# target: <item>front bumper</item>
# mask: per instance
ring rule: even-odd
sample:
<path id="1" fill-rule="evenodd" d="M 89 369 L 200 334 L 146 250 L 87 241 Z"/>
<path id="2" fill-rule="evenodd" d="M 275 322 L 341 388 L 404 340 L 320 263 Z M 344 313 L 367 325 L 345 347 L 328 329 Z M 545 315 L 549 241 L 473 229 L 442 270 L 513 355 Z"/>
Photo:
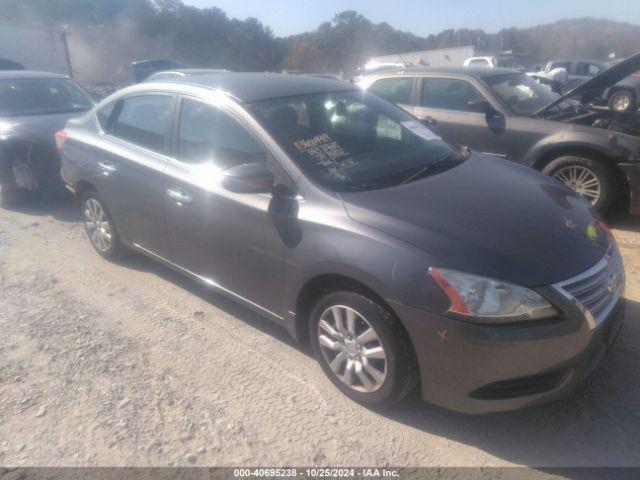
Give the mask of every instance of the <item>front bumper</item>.
<path id="1" fill-rule="evenodd" d="M 413 340 L 420 368 L 422 395 L 425 400 L 446 408 L 467 413 L 484 413 L 522 408 L 554 400 L 567 394 L 598 365 L 620 330 L 624 314 L 624 299 L 621 298 L 607 316 L 595 328 L 591 328 L 584 319 L 576 315 L 562 316 L 552 321 L 529 324 L 493 326 L 471 324 L 396 303 L 390 302 Z"/>

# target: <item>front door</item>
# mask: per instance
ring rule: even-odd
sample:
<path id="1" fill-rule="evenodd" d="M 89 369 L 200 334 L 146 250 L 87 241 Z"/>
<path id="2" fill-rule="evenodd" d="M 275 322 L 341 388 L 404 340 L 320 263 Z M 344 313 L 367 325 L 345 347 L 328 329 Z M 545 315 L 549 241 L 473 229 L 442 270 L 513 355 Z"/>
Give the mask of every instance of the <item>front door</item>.
<path id="1" fill-rule="evenodd" d="M 286 215 L 273 195 L 232 193 L 221 186 L 221 172 L 231 167 L 247 163 L 263 163 L 273 171 L 277 178 L 282 174 L 272 163 L 272 158 L 260 141 L 228 111 L 201 101 L 185 98 L 181 102 L 178 124 L 176 128 L 175 156 L 177 160 L 169 162 L 165 177 L 164 205 L 171 253 L 171 261 L 197 275 L 205 282 L 250 302 L 269 313 L 283 317 L 284 259 L 284 242 Z"/>
<path id="2" fill-rule="evenodd" d="M 508 131 L 506 127 L 507 118 L 498 112 L 487 114 L 475 111 L 468 105 L 471 100 L 486 99 L 471 83 L 464 79 L 437 77 L 422 77 L 421 94 L 416 105 L 411 112 L 446 140 L 458 144 L 464 145 L 476 151 L 504 156 L 508 155 Z"/>

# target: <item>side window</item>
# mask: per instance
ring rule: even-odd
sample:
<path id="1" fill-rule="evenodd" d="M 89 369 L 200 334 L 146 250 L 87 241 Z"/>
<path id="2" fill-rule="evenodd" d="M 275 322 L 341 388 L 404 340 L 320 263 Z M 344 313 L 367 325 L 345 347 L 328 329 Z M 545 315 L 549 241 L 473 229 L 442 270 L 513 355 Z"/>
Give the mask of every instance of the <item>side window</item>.
<path id="1" fill-rule="evenodd" d="M 97 111 L 96 115 L 98 122 L 100 126 L 103 131 L 107 131 L 108 122 L 116 104 L 116 102 L 111 102 Z"/>
<path id="2" fill-rule="evenodd" d="M 170 128 L 173 97 L 166 95 L 141 95 L 125 98 L 122 102 L 122 107 L 112 129 L 112 135 L 147 149 L 162 153 L 166 150 L 166 138 Z"/>
<path id="3" fill-rule="evenodd" d="M 430 108 L 435 108 L 462 111 L 472 111 L 468 105 L 469 101 L 483 98 L 479 92 L 468 82 L 464 80 L 441 78 L 423 78 L 422 93 L 422 106 Z"/>
<path id="4" fill-rule="evenodd" d="M 178 158 L 185 163 L 200 163 L 210 161 L 223 170 L 238 165 L 249 163 L 259 163 L 266 164 L 267 158 L 266 151 L 252 135 L 241 125 L 226 113 L 214 107 L 193 100 L 183 99 L 181 108 L 178 141 Z"/>
<path id="5" fill-rule="evenodd" d="M 578 62 L 576 66 L 576 75 L 585 76 L 595 76 L 603 70 L 599 65 L 591 63 L 585 62 Z"/>
<path id="6" fill-rule="evenodd" d="M 388 78 L 379 80 L 369 87 L 368 91 L 392 103 L 399 104 L 411 105 L 411 96 L 414 78 L 398 77 L 396 78 Z"/>

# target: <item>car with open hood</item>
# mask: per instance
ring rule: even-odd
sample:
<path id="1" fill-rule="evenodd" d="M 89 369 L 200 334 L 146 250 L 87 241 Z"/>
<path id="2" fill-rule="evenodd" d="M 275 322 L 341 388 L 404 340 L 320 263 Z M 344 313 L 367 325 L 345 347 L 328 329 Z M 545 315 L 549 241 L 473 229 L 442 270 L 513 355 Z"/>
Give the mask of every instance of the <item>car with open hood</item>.
<path id="1" fill-rule="evenodd" d="M 526 74 L 511 69 L 466 67 L 406 69 L 368 77 L 360 86 L 402 107 L 448 141 L 467 146 L 472 149 L 509 159 L 549 174 L 585 197 L 600 211 L 604 211 L 618 199 L 627 202 L 631 213 L 640 214 L 640 115 L 635 112 L 618 112 L 596 105 L 607 90 L 640 68 L 640 54 L 637 54 L 595 76 L 564 95 L 558 95 Z"/>
<path id="2" fill-rule="evenodd" d="M 60 167 L 54 134 L 62 128 L 69 119 L 84 113 L 93 107 L 94 102 L 88 93 L 67 76 L 51 73 L 20 70 L 0 71 L 0 203 L 4 206 L 17 205 L 29 191 L 50 192 L 63 188 L 59 173 Z"/>
<path id="3" fill-rule="evenodd" d="M 623 320 L 624 271 L 615 241 L 596 210 L 576 193 L 547 176 L 511 162 L 447 143 L 402 109 L 349 84 L 315 76 L 238 73 L 223 73 L 139 84 L 116 92 L 83 117 L 70 120 L 61 134 L 62 177 L 79 201 L 87 237 L 99 255 L 113 259 L 127 249 L 144 254 L 235 300 L 285 327 L 297 340 L 309 342 L 325 374 L 348 397 L 371 406 L 398 402 L 419 384 L 425 400 L 464 412 L 486 412 L 530 406 L 563 396 L 592 371 L 612 344 Z"/>

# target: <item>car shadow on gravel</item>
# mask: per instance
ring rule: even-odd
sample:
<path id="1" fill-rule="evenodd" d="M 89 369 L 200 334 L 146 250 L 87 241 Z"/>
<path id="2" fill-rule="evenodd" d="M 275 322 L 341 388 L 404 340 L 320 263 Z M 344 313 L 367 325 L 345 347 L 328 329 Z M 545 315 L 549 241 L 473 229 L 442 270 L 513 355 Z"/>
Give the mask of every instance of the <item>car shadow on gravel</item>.
<path id="1" fill-rule="evenodd" d="M 238 302 L 215 291 L 207 288 L 186 276 L 157 261 L 135 252 L 131 252 L 123 258 L 118 260 L 118 264 L 124 267 L 153 274 L 181 288 L 202 299 L 228 314 L 242 321 L 268 335 L 308 355 L 311 353 L 304 346 L 295 341 L 284 327 L 242 305 Z M 189 312 L 195 316 L 203 314 L 203 312 Z"/>
<path id="2" fill-rule="evenodd" d="M 640 232 L 640 215 L 631 215 L 628 213 L 628 209 L 617 208 L 613 208 L 604 215 L 605 219 L 611 228 L 628 232 Z"/>
<path id="3" fill-rule="evenodd" d="M 473 446 L 512 463 L 533 466 L 640 466 L 640 327 L 636 320 L 640 315 L 640 302 L 627 301 L 625 323 L 615 343 L 596 371 L 569 396 L 553 403 L 516 411 L 478 415 L 467 415 L 449 411 L 420 401 L 418 391 L 393 408 L 379 413 L 389 418 L 420 430 Z"/>
<path id="4" fill-rule="evenodd" d="M 424 402 L 417 391 L 396 406 L 376 411 L 380 415 L 413 428 L 472 446 L 512 463 L 533 466 L 623 466 L 640 465 L 640 326 L 634 320 L 640 316 L 640 303 L 628 300 L 625 324 L 614 346 L 597 370 L 568 397 L 550 404 L 516 411 L 479 415 L 460 414 Z M 132 254 L 119 261 L 122 266 L 136 270 L 153 273 L 201 298 L 227 313 L 268 335 L 307 355 L 311 355 L 307 346 L 296 343 L 284 328 L 221 294 L 214 293 L 179 273 L 142 255 Z"/>
<path id="5" fill-rule="evenodd" d="M 13 211 L 29 215 L 41 217 L 48 216 L 62 222 L 77 222 L 81 220 L 80 211 L 75 203 L 72 194 L 68 193 L 60 193 L 50 196 L 30 196 L 26 198 L 18 205 L 10 208 L 4 207 L 3 208 Z"/>

